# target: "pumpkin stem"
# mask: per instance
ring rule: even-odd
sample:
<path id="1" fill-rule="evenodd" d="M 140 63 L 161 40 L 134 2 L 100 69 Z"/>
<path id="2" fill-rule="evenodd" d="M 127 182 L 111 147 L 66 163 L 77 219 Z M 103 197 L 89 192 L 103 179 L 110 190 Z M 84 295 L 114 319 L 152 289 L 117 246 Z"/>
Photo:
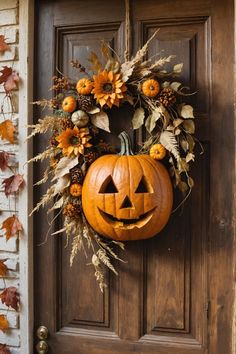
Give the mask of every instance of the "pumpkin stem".
<path id="1" fill-rule="evenodd" d="M 131 141 L 129 135 L 124 131 L 117 135 L 121 142 L 121 150 L 119 154 L 119 155 L 123 156 L 126 155 L 134 155 L 134 154 L 131 147 Z"/>

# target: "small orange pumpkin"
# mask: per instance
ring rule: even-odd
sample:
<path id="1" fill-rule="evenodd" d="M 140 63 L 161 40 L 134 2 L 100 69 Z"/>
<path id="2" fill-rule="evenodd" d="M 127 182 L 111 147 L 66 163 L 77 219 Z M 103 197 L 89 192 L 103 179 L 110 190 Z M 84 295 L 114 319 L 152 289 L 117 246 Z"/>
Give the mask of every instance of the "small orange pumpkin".
<path id="1" fill-rule="evenodd" d="M 77 106 L 77 102 L 75 98 L 73 96 L 69 96 L 65 98 L 62 103 L 62 109 L 66 112 L 70 113 L 74 112 Z"/>
<path id="2" fill-rule="evenodd" d="M 147 79 L 149 80 L 145 80 L 142 85 L 142 90 L 144 94 L 145 95 L 152 98 L 156 96 L 160 91 L 160 85 L 158 81 L 154 79 Z"/>
<path id="3" fill-rule="evenodd" d="M 162 144 L 158 143 L 159 144 L 154 144 L 151 148 L 149 153 L 151 157 L 157 160 L 159 160 L 163 159 L 166 155 L 166 150 L 164 146 Z"/>
<path id="4" fill-rule="evenodd" d="M 118 155 L 105 155 L 97 159 L 89 168 L 83 184 L 82 197 L 82 205 L 85 216 L 90 224 L 98 233 L 110 238 L 117 240 L 131 240 L 146 239 L 152 237 L 161 231 L 168 221 L 171 212 L 173 199 L 173 193 L 172 186 L 169 175 L 166 169 L 160 162 L 156 161 L 148 155 L 133 155 L 128 142 L 127 134 L 123 132 L 119 135 L 122 140 L 121 153 Z"/>
<path id="5" fill-rule="evenodd" d="M 77 183 L 73 183 L 72 185 L 71 183 L 70 189 L 69 187 L 70 193 L 71 195 L 75 197 L 79 197 L 82 193 L 82 185 Z"/>
<path id="6" fill-rule="evenodd" d="M 76 87 L 78 93 L 83 95 L 87 95 L 90 94 L 93 88 L 93 82 L 90 80 L 86 78 L 83 78 L 81 79 L 77 82 Z"/>

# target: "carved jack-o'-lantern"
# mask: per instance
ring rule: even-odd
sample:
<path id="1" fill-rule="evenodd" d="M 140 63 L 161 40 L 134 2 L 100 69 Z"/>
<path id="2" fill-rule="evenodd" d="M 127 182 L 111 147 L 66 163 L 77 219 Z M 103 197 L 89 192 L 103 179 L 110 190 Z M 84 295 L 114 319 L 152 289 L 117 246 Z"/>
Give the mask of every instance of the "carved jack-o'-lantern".
<path id="1" fill-rule="evenodd" d="M 120 155 L 106 155 L 99 158 L 90 166 L 84 181 L 82 195 L 82 204 L 85 216 L 90 224 L 98 233 L 110 238 L 117 240 L 133 240 L 144 239 L 152 237 L 162 230 L 169 218 L 172 208 L 173 196 L 172 185 L 167 171 L 163 165 L 147 155 L 133 155 L 129 148 L 127 134 L 121 133 L 120 136 L 123 141 Z"/>

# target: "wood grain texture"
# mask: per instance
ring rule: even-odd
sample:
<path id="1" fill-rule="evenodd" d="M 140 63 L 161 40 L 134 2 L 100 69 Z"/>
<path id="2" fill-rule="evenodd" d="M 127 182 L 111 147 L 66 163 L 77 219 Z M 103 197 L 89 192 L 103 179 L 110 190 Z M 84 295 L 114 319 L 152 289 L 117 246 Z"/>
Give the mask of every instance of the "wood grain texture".
<path id="1" fill-rule="evenodd" d="M 167 55 L 175 52 L 179 61 L 184 61 L 185 67 L 181 79 L 199 93 L 189 101 L 198 105 L 196 113 L 200 117 L 197 123 L 197 134 L 204 147 L 204 155 L 199 157 L 193 169 L 195 187 L 184 209 L 174 214 L 169 224 L 157 237 L 144 242 L 131 242 L 126 245 L 126 262 L 118 265 L 119 277 L 107 274 L 109 286 L 104 295 L 100 294 L 91 271 L 84 263 L 83 255 L 76 262 L 71 270 L 69 264 L 69 247 L 65 248 L 62 239 L 50 237 L 45 245 L 38 247 L 48 229 L 44 212 L 35 215 L 35 325 L 44 324 L 50 329 L 49 345 L 52 353 L 83 354 L 116 354 L 120 353 L 165 354 L 231 354 L 231 342 L 233 286 L 233 219 L 235 212 L 232 207 L 234 152 L 235 139 L 233 126 L 234 112 L 232 91 L 225 88 L 225 82 L 230 82 L 233 70 L 233 20 L 233 2 L 229 0 L 223 3 L 215 0 L 198 0 L 190 4 L 185 0 L 145 0 L 131 1 L 132 37 L 132 47 L 134 53 L 159 26 L 160 31 L 150 47 L 149 57 L 164 48 Z M 98 51 L 100 39 L 106 39 L 120 54 L 124 50 L 124 6 L 119 2 L 89 0 L 85 2 L 72 0 L 64 1 L 43 0 L 38 3 L 37 12 L 39 16 L 37 28 L 36 83 L 35 98 L 46 97 L 56 66 L 70 75 L 75 75 L 68 63 L 71 57 L 80 58 L 87 65 L 86 57 L 89 50 Z M 120 142 L 113 136 L 123 130 L 131 133 L 131 128 L 127 121 L 132 113 L 128 105 L 119 111 L 115 109 L 110 118 L 112 134 L 103 136 L 117 147 Z M 35 141 L 35 151 L 41 150 L 47 142 L 47 138 Z M 135 146 L 144 138 L 140 132 L 132 137 Z M 37 166 L 35 170 L 35 179 L 41 173 L 41 167 Z M 40 188 L 35 195 L 37 200 L 44 191 Z M 176 204 L 179 198 L 176 194 Z"/>

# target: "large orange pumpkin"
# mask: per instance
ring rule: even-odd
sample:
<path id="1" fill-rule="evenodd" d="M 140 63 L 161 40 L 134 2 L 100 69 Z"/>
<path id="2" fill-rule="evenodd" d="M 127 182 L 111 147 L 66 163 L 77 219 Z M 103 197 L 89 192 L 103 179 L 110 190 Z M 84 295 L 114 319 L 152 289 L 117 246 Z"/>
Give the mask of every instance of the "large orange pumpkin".
<path id="1" fill-rule="evenodd" d="M 130 155 L 133 153 L 129 149 L 128 139 L 126 134 L 121 133 L 120 137 L 123 141 L 120 155 L 105 155 L 97 159 L 90 167 L 84 181 L 82 193 L 82 202 L 83 210 L 88 222 L 98 233 L 115 240 L 131 240 L 146 239 L 152 237 L 162 230 L 169 218 L 171 212 L 173 200 L 173 193 L 172 186 L 168 172 L 162 164 L 151 157 L 147 155 Z"/>

